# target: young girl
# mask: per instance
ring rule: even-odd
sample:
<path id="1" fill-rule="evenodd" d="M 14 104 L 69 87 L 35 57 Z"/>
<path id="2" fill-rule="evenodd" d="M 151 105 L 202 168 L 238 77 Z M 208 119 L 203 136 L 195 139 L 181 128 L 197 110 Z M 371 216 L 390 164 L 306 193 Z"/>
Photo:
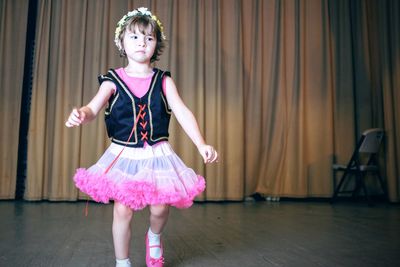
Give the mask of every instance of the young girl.
<path id="1" fill-rule="evenodd" d="M 165 45 L 165 39 L 161 22 L 146 8 L 139 8 L 128 13 L 118 22 L 115 34 L 115 42 L 121 55 L 127 57 L 128 65 L 123 68 L 109 70 L 107 74 L 99 76 L 100 88 L 89 104 L 78 109 L 73 109 L 66 123 L 66 127 L 74 127 L 93 120 L 104 106 L 108 103 L 105 113 L 107 131 L 112 143 L 96 164 L 87 169 L 78 169 L 74 177 L 76 186 L 96 201 L 106 203 L 110 200 L 114 201 L 112 232 L 117 266 L 131 266 L 128 255 L 131 232 L 130 223 L 134 210 L 140 210 L 148 206 L 150 211 L 150 226 L 146 235 L 146 266 L 164 266 L 163 248 L 160 236 L 167 221 L 170 207 L 187 208 L 193 204 L 193 199 L 205 189 L 205 179 L 186 166 L 174 152 L 168 142 L 168 127 L 172 110 L 180 124 L 197 147 L 205 163 L 217 162 L 218 155 L 214 148 L 205 143 L 193 114 L 184 104 L 179 96 L 174 82 L 170 77 L 170 73 L 152 67 L 151 63 L 157 60 Z"/>

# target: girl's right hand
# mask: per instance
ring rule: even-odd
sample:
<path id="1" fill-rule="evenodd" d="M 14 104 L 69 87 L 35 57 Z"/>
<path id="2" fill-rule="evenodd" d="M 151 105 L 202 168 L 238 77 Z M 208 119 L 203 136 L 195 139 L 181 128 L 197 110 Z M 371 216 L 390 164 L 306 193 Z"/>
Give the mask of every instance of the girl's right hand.
<path id="1" fill-rule="evenodd" d="M 203 144 L 197 147 L 200 153 L 204 160 L 204 163 L 209 163 L 218 162 L 218 154 L 216 150 L 211 146 L 209 145 Z"/>
<path id="2" fill-rule="evenodd" d="M 68 127 L 76 127 L 81 125 L 85 120 L 86 116 L 85 112 L 76 108 L 75 107 L 72 111 L 65 124 Z"/>

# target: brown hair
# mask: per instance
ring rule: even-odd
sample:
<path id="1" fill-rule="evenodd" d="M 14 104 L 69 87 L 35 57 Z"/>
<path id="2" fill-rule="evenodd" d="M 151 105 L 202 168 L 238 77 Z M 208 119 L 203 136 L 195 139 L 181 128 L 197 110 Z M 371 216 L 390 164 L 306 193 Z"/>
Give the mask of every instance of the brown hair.
<path id="1" fill-rule="evenodd" d="M 162 32 L 157 22 L 149 16 L 145 15 L 136 15 L 127 21 L 122 27 L 118 38 L 121 44 L 121 48 L 119 51 L 121 57 L 126 57 L 125 50 L 123 46 L 123 38 L 127 29 L 132 30 L 137 26 L 141 33 L 148 34 L 146 31 L 150 25 L 151 32 L 155 37 L 157 41 L 156 47 L 153 55 L 150 60 L 152 62 L 159 60 L 159 57 L 162 53 L 165 47 L 165 41 L 163 38 Z"/>

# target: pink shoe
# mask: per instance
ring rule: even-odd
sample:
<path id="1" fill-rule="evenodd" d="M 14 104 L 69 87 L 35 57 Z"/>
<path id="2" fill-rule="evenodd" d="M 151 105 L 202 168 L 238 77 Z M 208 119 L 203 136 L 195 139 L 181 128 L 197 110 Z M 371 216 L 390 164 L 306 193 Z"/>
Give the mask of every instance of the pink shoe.
<path id="1" fill-rule="evenodd" d="M 160 241 L 160 245 L 150 246 L 149 245 L 148 235 L 146 232 L 146 241 L 145 239 L 146 247 L 146 263 L 147 267 L 163 267 L 164 261 L 163 252 L 163 248 L 161 240 Z M 160 247 L 161 251 L 161 255 L 160 257 L 156 259 L 151 257 L 150 254 L 150 248 L 152 248 L 153 247 Z"/>

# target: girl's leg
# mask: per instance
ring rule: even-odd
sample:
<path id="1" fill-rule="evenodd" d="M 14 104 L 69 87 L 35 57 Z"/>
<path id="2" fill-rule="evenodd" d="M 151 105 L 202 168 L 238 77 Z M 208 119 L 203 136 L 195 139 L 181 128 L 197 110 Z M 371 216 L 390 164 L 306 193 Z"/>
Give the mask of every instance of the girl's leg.
<path id="1" fill-rule="evenodd" d="M 146 261 L 148 264 L 148 266 L 161 266 L 163 265 L 149 265 L 150 257 L 154 259 L 159 259 L 163 262 L 162 254 L 163 254 L 160 236 L 167 222 L 169 213 L 169 205 L 158 205 L 156 206 L 150 206 L 150 227 L 147 234 L 146 239 L 148 243 L 147 245 Z"/>
<path id="2" fill-rule="evenodd" d="M 133 214 L 133 210 L 118 202 L 114 202 L 113 215 L 113 220 L 112 229 L 114 245 L 116 259 L 121 260 L 128 259 L 129 249 L 131 234 L 130 224 Z"/>
<path id="3" fill-rule="evenodd" d="M 169 206 L 167 205 L 157 205 L 155 206 L 150 206 L 150 227 L 151 231 L 155 234 L 160 234 L 164 228 L 167 222 L 169 213 Z"/>

